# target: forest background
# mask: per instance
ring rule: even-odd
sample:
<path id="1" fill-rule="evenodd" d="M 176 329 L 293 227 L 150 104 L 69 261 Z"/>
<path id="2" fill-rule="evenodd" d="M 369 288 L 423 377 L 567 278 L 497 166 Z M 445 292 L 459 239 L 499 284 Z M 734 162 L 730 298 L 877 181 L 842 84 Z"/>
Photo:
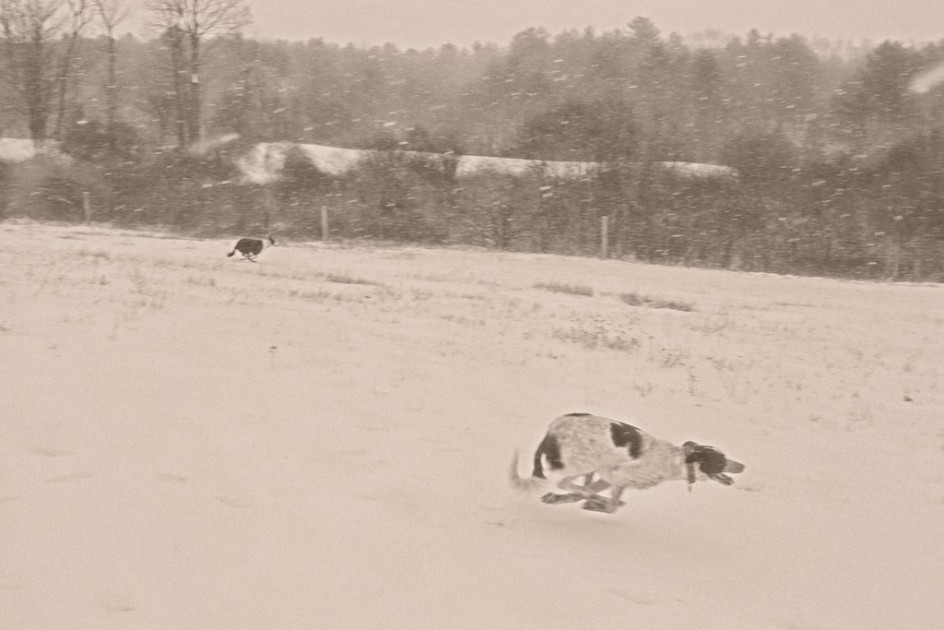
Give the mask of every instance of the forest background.
<path id="1" fill-rule="evenodd" d="M 944 281 L 944 74 L 944 42 L 861 42 L 710 32 L 693 35 L 664 34 L 643 16 L 614 31 L 526 29 L 506 44 L 446 45 L 422 50 L 309 41 L 253 40 L 239 33 L 252 20 L 242 0 L 147 0 L 144 5 L 154 38 L 118 35 L 125 15 L 122 0 L 0 0 L 0 138 L 31 138 L 36 156 L 0 162 L 0 217 L 166 228 L 200 237 L 263 233 L 301 240 L 324 237 L 322 216 L 330 216 L 331 236 L 588 255 L 600 253 L 603 216 L 607 255 L 650 262 L 775 272 L 934 281 Z M 299 146 L 308 144 L 363 149 L 368 157 L 343 174 L 320 170 Z M 247 177 L 238 165 L 259 143 L 282 143 L 277 178 L 262 184 Z M 534 167 L 523 173 L 492 167 L 461 176 L 455 166 L 463 155 L 534 159 Z M 665 167 L 676 162 L 723 165 L 734 170 L 702 174 Z M 580 176 L 563 177 L 542 166 L 549 161 L 581 162 Z"/>

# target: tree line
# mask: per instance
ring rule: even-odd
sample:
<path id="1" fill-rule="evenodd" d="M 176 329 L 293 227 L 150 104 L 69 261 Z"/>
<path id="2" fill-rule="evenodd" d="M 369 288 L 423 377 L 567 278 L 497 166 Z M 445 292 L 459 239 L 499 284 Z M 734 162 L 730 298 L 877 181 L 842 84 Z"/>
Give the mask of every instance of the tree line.
<path id="1" fill-rule="evenodd" d="M 482 44 L 421 50 L 334 44 L 315 38 L 302 42 L 252 40 L 239 33 L 251 20 L 243 0 L 147 0 L 144 5 L 154 36 L 148 40 L 116 33 L 124 17 L 122 0 L 0 0 L 0 136 L 33 138 L 39 147 L 52 138 L 72 161 L 48 154 L 18 165 L 0 164 L 0 216 L 25 215 L 48 219 L 75 219 L 82 191 L 91 193 L 99 219 L 123 224 L 167 226 L 205 234 L 266 229 L 301 238 L 320 236 L 322 208 L 330 212 L 333 235 L 581 254 L 598 252 L 601 217 L 609 217 L 609 252 L 646 261 L 781 272 L 944 280 L 944 92 L 934 72 L 944 61 L 944 42 L 858 44 L 748 33 L 742 36 L 662 34 L 650 20 L 641 17 L 614 31 L 526 29 L 505 45 Z M 311 143 L 377 151 L 354 171 L 337 176 L 318 171 L 299 149 L 284 155 L 277 182 L 247 184 L 235 164 L 259 142 Z M 599 167 L 576 179 L 553 178 L 539 168 L 523 176 L 491 171 L 460 178 L 451 158 L 462 154 L 595 162 Z M 658 166 L 673 161 L 721 164 L 737 169 L 738 178 L 691 178 Z"/>

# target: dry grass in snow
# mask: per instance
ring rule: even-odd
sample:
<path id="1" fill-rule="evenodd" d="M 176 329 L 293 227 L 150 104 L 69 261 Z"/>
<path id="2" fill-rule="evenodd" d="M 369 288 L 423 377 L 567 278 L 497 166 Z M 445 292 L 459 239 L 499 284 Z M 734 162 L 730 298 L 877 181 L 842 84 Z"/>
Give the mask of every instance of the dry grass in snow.
<path id="1" fill-rule="evenodd" d="M 229 243 L 180 239 L 98 228 L 0 223 L 0 383 L 0 627 L 23 629 L 177 628 L 673 628 L 802 630 L 937 627 L 944 616 L 944 289 L 669 268 L 575 258 L 457 250 L 297 244 L 265 250 L 258 264 L 224 258 Z M 734 486 L 669 484 L 625 495 L 627 505 L 616 515 L 588 514 L 575 505 L 547 506 L 507 488 L 506 469 L 515 447 L 531 452 L 555 414 L 588 411 L 628 421 L 660 437 L 714 444 L 748 466 Z M 691 308 L 646 308 L 660 301 Z"/>

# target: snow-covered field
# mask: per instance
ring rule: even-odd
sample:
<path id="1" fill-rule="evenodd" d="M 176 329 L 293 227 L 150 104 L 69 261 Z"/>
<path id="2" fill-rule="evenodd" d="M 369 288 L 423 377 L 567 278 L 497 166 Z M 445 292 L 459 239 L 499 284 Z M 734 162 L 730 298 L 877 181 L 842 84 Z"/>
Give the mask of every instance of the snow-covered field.
<path id="1" fill-rule="evenodd" d="M 258 264 L 223 257 L 229 242 L 179 239 L 99 228 L 3 223 L 0 237 L 0 628 L 69 630 L 115 628 L 184 629 L 402 628 L 799 630 L 944 628 L 944 287 L 863 283 L 649 266 L 616 261 L 475 251 L 291 243 L 263 252 Z M 555 414 L 590 411 L 630 422 L 660 437 L 714 444 L 748 467 L 733 487 L 675 482 L 623 495 L 628 504 L 614 516 L 587 512 L 574 505 L 546 506 L 507 487 L 507 468 L 515 448 L 530 454 Z M 692 306 L 691 312 L 627 305 L 622 293 Z"/>

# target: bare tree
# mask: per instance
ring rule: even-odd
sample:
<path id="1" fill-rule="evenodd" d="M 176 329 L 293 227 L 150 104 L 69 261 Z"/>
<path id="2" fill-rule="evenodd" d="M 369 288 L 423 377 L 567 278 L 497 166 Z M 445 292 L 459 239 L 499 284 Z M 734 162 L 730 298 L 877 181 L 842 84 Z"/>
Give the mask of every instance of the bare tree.
<path id="1" fill-rule="evenodd" d="M 174 89 L 177 93 L 178 108 L 181 118 L 178 137 L 182 144 L 198 142 L 201 134 L 201 86 L 200 73 L 203 40 L 209 36 L 234 33 L 250 23 L 251 17 L 245 0 L 145 0 L 144 6 L 152 15 L 149 25 L 160 30 L 164 35 L 171 59 Z"/>
<path id="2" fill-rule="evenodd" d="M 56 77 L 58 106 L 56 115 L 55 136 L 58 140 L 63 140 L 63 126 L 66 110 L 66 105 L 70 82 L 72 75 L 72 66 L 81 44 L 80 35 L 92 20 L 94 15 L 90 0 L 65 0 L 64 9 L 67 16 L 63 19 L 69 24 L 62 41 L 62 50 Z"/>
<path id="3" fill-rule="evenodd" d="M 175 118 L 175 125 L 178 141 L 178 146 L 183 147 L 188 144 L 191 117 L 190 110 L 189 94 L 185 91 L 186 82 L 184 78 L 186 71 L 183 63 L 185 40 L 183 31 L 175 25 L 169 27 L 162 35 L 161 39 L 169 53 L 171 66 L 172 94 Z M 199 117 L 199 109 L 194 115 Z"/>
<path id="4" fill-rule="evenodd" d="M 108 134 L 109 149 L 114 152 L 115 146 L 118 101 L 117 57 L 115 31 L 118 25 L 125 20 L 128 14 L 128 9 L 123 4 L 123 0 L 92 0 L 93 8 L 105 33 L 107 40 L 107 54 L 108 64 L 106 94 L 106 123 Z"/>
<path id="5" fill-rule="evenodd" d="M 56 80 L 56 37 L 62 31 L 63 19 L 63 0 L 0 0 L 0 61 L 4 78 L 18 95 L 25 110 L 29 131 L 38 151 L 43 149 L 47 135 L 47 126 Z"/>

